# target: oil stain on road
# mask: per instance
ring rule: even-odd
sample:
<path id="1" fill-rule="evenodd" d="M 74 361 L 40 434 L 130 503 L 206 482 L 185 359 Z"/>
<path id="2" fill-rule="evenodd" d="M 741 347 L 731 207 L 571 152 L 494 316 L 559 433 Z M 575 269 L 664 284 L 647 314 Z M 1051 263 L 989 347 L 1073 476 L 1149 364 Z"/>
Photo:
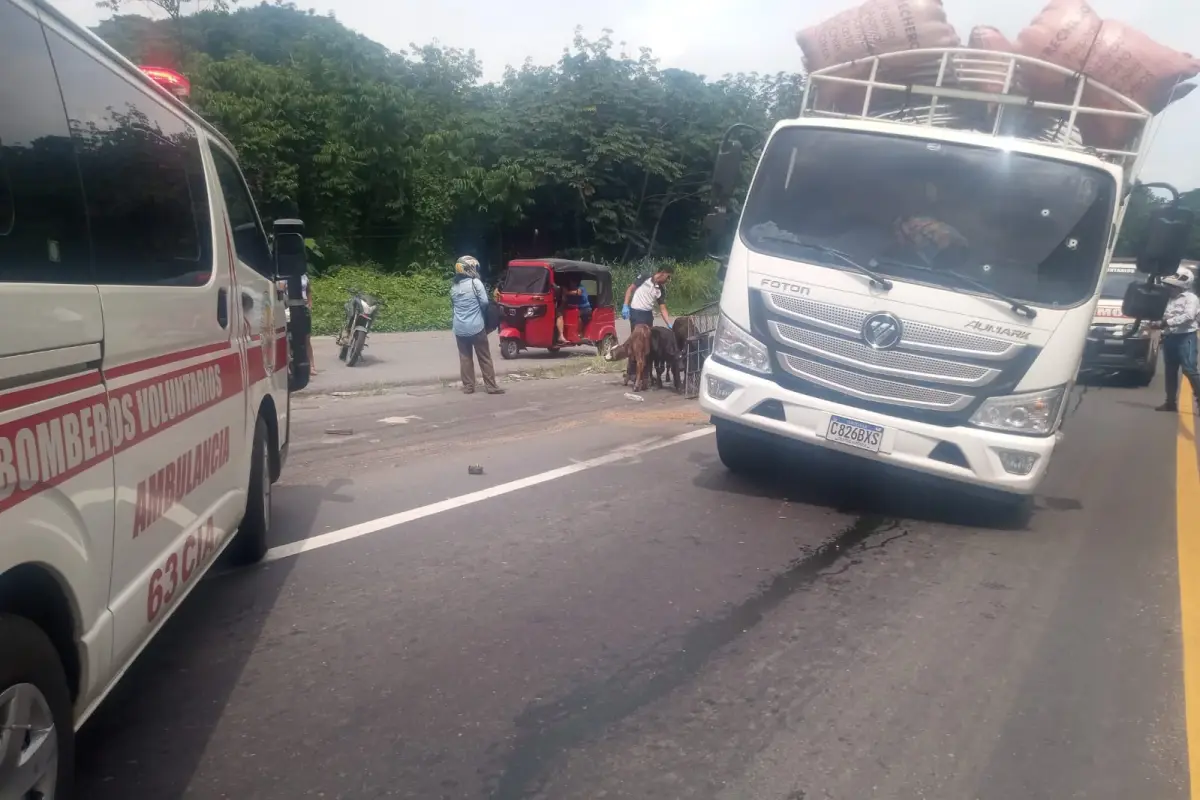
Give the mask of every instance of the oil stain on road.
<path id="1" fill-rule="evenodd" d="M 518 800 L 535 795 L 557 758 L 687 683 L 708 664 L 716 653 L 758 625 L 766 615 L 791 596 L 814 583 L 873 535 L 900 527 L 898 520 L 878 515 L 861 515 L 827 542 L 799 559 L 764 585 L 762 589 L 722 615 L 693 627 L 665 653 L 657 650 L 630 663 L 619 672 L 603 680 L 582 686 L 553 702 L 532 704 L 515 720 L 516 742 L 489 782 L 489 800 Z"/>

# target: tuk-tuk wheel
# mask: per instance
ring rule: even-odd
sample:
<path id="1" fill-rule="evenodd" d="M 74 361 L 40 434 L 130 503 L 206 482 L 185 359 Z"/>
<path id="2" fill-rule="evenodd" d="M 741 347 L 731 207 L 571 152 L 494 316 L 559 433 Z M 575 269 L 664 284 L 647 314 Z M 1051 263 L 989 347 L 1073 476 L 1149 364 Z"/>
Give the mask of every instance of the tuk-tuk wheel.
<path id="1" fill-rule="evenodd" d="M 615 334 L 609 333 L 597 344 L 597 354 L 601 357 L 605 357 L 611 350 L 617 346 L 618 342 L 617 338 Z"/>
<path id="2" fill-rule="evenodd" d="M 500 341 L 500 353 L 503 359 L 510 360 L 516 358 L 519 353 L 520 348 L 518 339 L 512 338 L 502 338 Z"/>

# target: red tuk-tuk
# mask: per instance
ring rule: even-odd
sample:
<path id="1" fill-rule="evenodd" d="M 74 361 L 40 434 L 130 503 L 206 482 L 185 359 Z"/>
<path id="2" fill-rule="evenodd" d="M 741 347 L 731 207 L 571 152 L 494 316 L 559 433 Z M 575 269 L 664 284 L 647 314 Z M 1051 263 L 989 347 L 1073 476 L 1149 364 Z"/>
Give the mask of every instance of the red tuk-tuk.
<path id="1" fill-rule="evenodd" d="M 602 356 L 617 343 L 612 292 L 612 277 L 609 267 L 588 262 L 552 259 L 511 260 L 498 288 L 500 354 L 505 359 L 515 358 L 523 348 L 554 348 L 583 345 L 594 346 Z M 581 309 L 575 289 L 583 289 L 592 311 L 581 320 Z M 558 340 L 556 318 L 562 312 L 564 338 Z"/>

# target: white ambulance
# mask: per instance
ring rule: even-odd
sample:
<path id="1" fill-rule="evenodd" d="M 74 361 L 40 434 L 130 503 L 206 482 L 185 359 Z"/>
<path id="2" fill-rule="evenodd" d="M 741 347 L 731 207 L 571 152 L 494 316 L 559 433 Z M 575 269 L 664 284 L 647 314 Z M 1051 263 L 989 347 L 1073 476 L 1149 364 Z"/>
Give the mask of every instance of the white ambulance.
<path id="1" fill-rule="evenodd" d="M 1146 282 L 1146 276 L 1138 273 L 1133 260 L 1114 260 L 1110 265 L 1101 284 L 1099 298 L 1088 335 L 1080 371 L 1115 373 L 1127 377 L 1137 385 L 1148 386 L 1156 374 L 1161 335 L 1159 331 L 1124 315 L 1121 303 L 1130 284 Z"/>
<path id="2" fill-rule="evenodd" d="M 290 372 L 296 389 L 308 380 L 303 344 L 307 329 L 295 330 L 301 356 L 290 368 L 285 303 L 274 280 L 285 277 L 295 305 L 303 272 L 303 239 L 297 222 L 276 223 L 273 254 L 229 142 L 147 75 L 41 0 L 0 0 L 0 799 L 61 800 L 71 797 L 74 734 L 224 549 L 241 564 L 262 558 L 271 517 L 271 487 L 287 455 Z"/>

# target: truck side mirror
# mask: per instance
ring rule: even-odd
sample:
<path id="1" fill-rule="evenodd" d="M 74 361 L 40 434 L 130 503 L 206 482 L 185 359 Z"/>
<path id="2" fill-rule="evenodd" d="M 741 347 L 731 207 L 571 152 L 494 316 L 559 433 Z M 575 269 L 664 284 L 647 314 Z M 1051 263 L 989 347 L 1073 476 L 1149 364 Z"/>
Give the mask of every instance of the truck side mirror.
<path id="1" fill-rule="evenodd" d="M 1139 320 L 1161 320 L 1165 312 L 1167 304 L 1170 298 L 1170 292 L 1167 287 L 1157 283 L 1132 283 L 1127 287 L 1122 304 L 1122 315 Z"/>
<path id="2" fill-rule="evenodd" d="M 308 339 L 311 332 L 311 317 L 303 291 L 302 279 L 307 273 L 307 254 L 302 221 L 293 219 L 276 220 L 273 226 L 273 254 L 276 279 L 286 279 L 289 314 L 288 330 L 289 350 L 289 391 L 297 391 L 306 387 L 310 380 L 311 366 L 308 360 Z"/>
<path id="3" fill-rule="evenodd" d="M 712 176 L 712 192 L 713 204 L 717 206 L 725 206 L 733 194 L 741 174 L 743 148 L 740 142 L 736 140 L 729 140 L 723 144 L 717 155 Z"/>
<path id="4" fill-rule="evenodd" d="M 1139 272 L 1156 276 L 1170 275 L 1177 272 L 1188 248 L 1196 216 L 1192 210 L 1172 205 L 1152 215 L 1145 236 L 1139 244 L 1136 254 L 1136 267 Z"/>
<path id="5" fill-rule="evenodd" d="M 274 264 L 277 278 L 298 279 L 307 273 L 307 253 L 305 244 L 303 222 L 295 219 L 283 219 L 275 221 L 273 226 Z"/>

